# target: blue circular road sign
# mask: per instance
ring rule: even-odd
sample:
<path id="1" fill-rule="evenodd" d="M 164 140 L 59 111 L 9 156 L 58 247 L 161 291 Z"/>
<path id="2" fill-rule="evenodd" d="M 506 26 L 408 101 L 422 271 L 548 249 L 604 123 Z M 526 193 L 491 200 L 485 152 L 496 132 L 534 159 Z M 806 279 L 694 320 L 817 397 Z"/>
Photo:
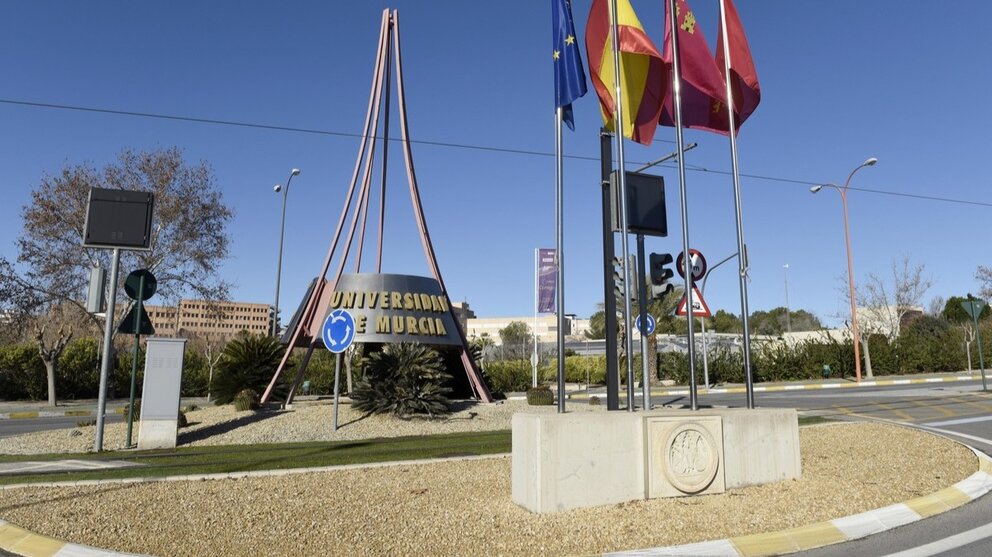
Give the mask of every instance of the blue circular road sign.
<path id="1" fill-rule="evenodd" d="M 350 313 L 343 309 L 336 309 L 328 315 L 323 325 L 322 332 L 322 337 L 326 348 L 333 353 L 343 353 L 352 343 L 355 336 L 355 323 L 354 319 Z"/>
<path id="2" fill-rule="evenodd" d="M 639 314 L 635 321 L 635 326 L 642 334 L 649 335 L 653 333 L 655 329 L 656 325 L 655 320 L 651 314 L 646 314 L 647 318 L 647 329 L 646 333 L 644 329 L 641 325 L 641 318 Z"/>

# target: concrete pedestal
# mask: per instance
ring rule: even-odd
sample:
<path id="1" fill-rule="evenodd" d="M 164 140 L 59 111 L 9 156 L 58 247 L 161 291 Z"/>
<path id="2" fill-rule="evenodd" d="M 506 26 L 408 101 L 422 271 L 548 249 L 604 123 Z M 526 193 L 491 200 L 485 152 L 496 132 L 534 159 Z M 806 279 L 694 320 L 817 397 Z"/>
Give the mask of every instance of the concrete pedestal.
<path id="1" fill-rule="evenodd" d="M 551 414 L 521 412 L 514 415 L 512 422 L 512 496 L 514 502 L 534 512 L 550 512 L 650 498 L 723 492 L 727 489 L 773 482 L 801 476 L 797 411 L 790 409 L 711 409 L 702 411 L 660 410 L 645 412 L 594 412 Z"/>

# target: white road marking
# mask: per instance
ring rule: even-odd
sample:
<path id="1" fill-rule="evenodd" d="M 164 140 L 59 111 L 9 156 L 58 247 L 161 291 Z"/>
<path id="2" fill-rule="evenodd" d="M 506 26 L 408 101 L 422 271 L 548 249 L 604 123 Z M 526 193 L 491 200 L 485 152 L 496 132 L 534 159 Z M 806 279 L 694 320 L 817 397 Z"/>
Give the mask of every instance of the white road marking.
<path id="1" fill-rule="evenodd" d="M 992 421 L 992 415 L 985 416 L 982 416 L 956 419 L 933 422 L 928 422 L 921 425 L 926 426 L 945 426 L 965 424 L 988 421 Z"/>
<path id="2" fill-rule="evenodd" d="M 934 542 L 899 552 L 890 554 L 884 557 L 926 557 L 941 554 L 973 543 L 978 541 L 992 537 L 992 524 L 988 524 Z"/>

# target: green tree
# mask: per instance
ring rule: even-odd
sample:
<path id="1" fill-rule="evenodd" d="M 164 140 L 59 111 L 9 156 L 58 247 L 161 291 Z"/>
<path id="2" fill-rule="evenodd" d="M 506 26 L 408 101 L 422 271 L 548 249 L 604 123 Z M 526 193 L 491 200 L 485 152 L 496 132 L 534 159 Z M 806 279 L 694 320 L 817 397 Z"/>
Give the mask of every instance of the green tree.
<path id="1" fill-rule="evenodd" d="M 122 251 L 120 269 L 147 269 L 155 274 L 158 282 L 158 297 L 175 300 L 187 292 L 207 300 L 227 299 L 229 286 L 219 275 L 219 265 L 227 256 L 229 243 L 226 226 L 234 214 L 224 203 L 207 163 L 187 164 L 178 148 L 150 151 L 123 150 L 116 160 L 99 169 L 88 163 L 65 166 L 56 174 L 45 174 L 32 192 L 30 202 L 22 209 L 23 233 L 17 240 L 18 267 L 0 257 L 0 293 L 13 291 L 21 293 L 12 300 L 22 306 L 12 313 L 21 320 L 16 326 L 30 331 L 49 372 L 49 404 L 55 404 L 54 380 L 58 358 L 71 336 L 80 330 L 79 320 L 87 320 L 96 330 L 102 330 L 102 323 L 85 311 L 84 302 L 90 269 L 98 265 L 110 269 L 111 250 L 83 248 L 81 244 L 89 192 L 92 187 L 153 192 L 155 200 L 149 251 Z M 119 281 L 121 290 L 112 294 L 123 301 L 123 281 Z M 42 325 L 31 320 L 46 316 L 50 321 Z"/>
<path id="2" fill-rule="evenodd" d="M 957 324 L 964 324 L 973 322 L 972 318 L 963 307 L 962 303 L 976 298 L 969 294 L 965 297 L 955 296 L 948 298 L 940 315 L 949 322 Z M 979 315 L 979 320 L 987 319 L 992 313 L 992 308 L 986 304 Z"/>
<path id="3" fill-rule="evenodd" d="M 503 359 L 527 359 L 532 352 L 534 339 L 530 328 L 524 323 L 520 321 L 513 321 L 499 331 L 502 347 Z"/>

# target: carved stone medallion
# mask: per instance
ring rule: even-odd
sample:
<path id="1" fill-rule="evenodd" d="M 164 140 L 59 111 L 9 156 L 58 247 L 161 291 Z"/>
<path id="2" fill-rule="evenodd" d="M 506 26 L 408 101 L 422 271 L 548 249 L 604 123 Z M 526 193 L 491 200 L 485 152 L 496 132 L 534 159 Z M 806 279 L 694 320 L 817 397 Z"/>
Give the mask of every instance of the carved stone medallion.
<path id="1" fill-rule="evenodd" d="M 685 494 L 694 494 L 705 490 L 713 481 L 716 476 L 719 465 L 718 448 L 711 434 L 702 426 L 692 423 L 685 423 L 673 429 L 662 449 L 665 475 L 674 487 Z"/>

